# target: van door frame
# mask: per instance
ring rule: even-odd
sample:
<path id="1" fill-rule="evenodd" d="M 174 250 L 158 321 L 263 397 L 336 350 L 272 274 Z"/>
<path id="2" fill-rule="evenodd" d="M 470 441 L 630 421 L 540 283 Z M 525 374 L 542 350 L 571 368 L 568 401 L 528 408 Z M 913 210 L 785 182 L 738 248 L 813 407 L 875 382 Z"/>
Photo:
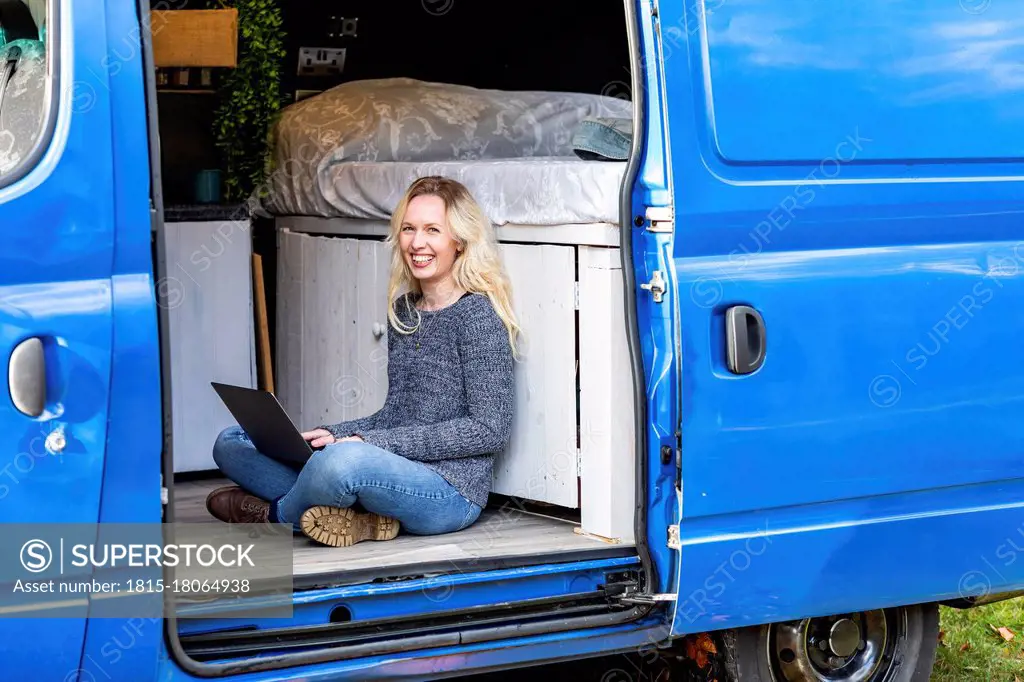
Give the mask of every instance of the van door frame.
<path id="1" fill-rule="evenodd" d="M 465 640 L 477 643 L 507 641 L 510 636 L 560 635 L 573 638 L 580 629 L 608 628 L 633 623 L 635 627 L 622 633 L 643 633 L 644 644 L 666 644 L 671 611 L 650 593 L 670 589 L 672 561 L 663 540 L 667 529 L 661 522 L 648 527 L 649 509 L 646 502 L 653 488 L 673 479 L 660 462 L 660 440 L 652 460 L 648 453 L 651 428 L 644 371 L 643 348 L 637 312 L 637 288 L 633 277 L 624 278 L 624 307 L 634 378 L 636 452 L 635 539 L 643 575 L 639 591 L 622 595 L 623 601 L 633 608 L 606 616 L 556 620 L 527 629 L 496 625 L 485 630 L 467 631 Z M 634 130 L 631 153 L 620 191 L 621 255 L 624 273 L 633 273 L 636 229 L 632 229 L 638 195 L 634 188 L 644 163 L 662 166 L 662 141 L 658 139 L 653 161 L 644 160 L 645 130 L 644 122 L 650 115 L 645 68 L 654 61 L 650 7 L 642 1 L 624 0 L 627 36 L 632 61 L 631 80 L 634 108 Z M 342 648 L 227 664 L 207 664 L 190 659 L 181 647 L 175 616 L 166 613 L 164 630 L 170 659 L 185 672 L 206 677 L 234 675 L 260 670 L 272 670 L 409 650 L 410 641 L 394 642 L 392 646 Z M 167 281 L 168 264 L 162 237 L 164 230 L 164 210 L 161 184 L 159 130 L 149 5 L 139 0 L 137 5 L 142 28 L 140 39 L 143 43 L 151 173 L 151 209 L 156 252 L 154 272 L 159 300 L 161 282 Z M 158 305 L 163 407 L 163 493 L 166 497 L 165 519 L 172 519 L 174 500 L 171 402 L 168 307 Z M 658 557 L 651 555 L 652 532 Z M 621 650 L 635 649 L 635 644 L 624 644 Z M 660 136 L 660 127 L 653 133 Z"/>

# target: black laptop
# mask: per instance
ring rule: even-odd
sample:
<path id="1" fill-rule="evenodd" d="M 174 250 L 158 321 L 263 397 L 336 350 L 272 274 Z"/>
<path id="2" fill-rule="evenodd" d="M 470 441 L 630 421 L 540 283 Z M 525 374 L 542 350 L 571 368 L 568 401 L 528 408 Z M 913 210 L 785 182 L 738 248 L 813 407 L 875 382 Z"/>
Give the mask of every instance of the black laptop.
<path id="1" fill-rule="evenodd" d="M 295 426 L 275 396 L 267 391 L 219 383 L 210 383 L 253 444 L 262 454 L 300 469 L 307 461 L 314 451 Z"/>

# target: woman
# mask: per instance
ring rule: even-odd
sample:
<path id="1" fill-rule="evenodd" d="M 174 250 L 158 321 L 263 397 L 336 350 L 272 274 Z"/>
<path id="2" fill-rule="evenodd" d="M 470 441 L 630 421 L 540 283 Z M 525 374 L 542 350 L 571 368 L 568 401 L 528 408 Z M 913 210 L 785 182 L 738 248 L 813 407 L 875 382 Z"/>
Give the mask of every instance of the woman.
<path id="1" fill-rule="evenodd" d="M 257 451 L 239 427 L 227 428 L 217 439 L 212 456 L 222 472 L 241 487 L 220 488 L 209 495 L 206 508 L 217 518 L 229 522 L 292 524 L 313 539 L 330 546 L 346 546 L 365 540 L 394 539 L 401 527 L 413 534 L 427 535 L 459 531 L 476 521 L 486 503 L 491 484 L 493 460 L 509 443 L 514 405 L 513 368 L 520 329 L 511 306 L 511 290 L 489 221 L 463 184 L 440 177 L 425 177 L 413 183 L 395 209 L 387 242 L 393 251 L 389 283 L 388 392 L 383 408 L 372 415 L 307 431 L 302 436 L 317 450 L 299 472 Z M 403 287 L 409 292 L 395 298 Z"/>

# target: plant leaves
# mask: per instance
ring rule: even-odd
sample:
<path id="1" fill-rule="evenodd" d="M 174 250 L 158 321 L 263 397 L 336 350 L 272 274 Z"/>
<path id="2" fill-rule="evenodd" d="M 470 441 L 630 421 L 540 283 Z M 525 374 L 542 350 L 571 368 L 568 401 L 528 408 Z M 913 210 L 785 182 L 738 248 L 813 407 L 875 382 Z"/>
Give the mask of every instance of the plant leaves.
<path id="1" fill-rule="evenodd" d="M 1005 641 L 1008 642 L 1012 641 L 1015 637 L 1015 633 L 1007 627 L 997 627 L 990 624 L 990 628 L 997 634 Z"/>
<path id="2" fill-rule="evenodd" d="M 225 199 L 229 201 L 246 199 L 264 183 L 266 166 L 272 155 L 272 144 L 268 134 L 280 109 L 288 103 L 280 88 L 281 63 L 286 54 L 281 10 L 277 0 L 206 0 L 207 7 L 235 7 L 238 11 L 239 38 L 237 66 L 224 74 L 219 91 L 220 101 L 214 115 L 215 146 L 220 152 L 224 175 Z"/>
<path id="3" fill-rule="evenodd" d="M 694 661 L 699 669 L 703 669 L 708 665 L 709 659 L 709 654 L 717 654 L 717 649 L 711 637 L 706 633 L 701 633 L 695 636 L 687 636 L 684 643 L 686 656 Z"/>

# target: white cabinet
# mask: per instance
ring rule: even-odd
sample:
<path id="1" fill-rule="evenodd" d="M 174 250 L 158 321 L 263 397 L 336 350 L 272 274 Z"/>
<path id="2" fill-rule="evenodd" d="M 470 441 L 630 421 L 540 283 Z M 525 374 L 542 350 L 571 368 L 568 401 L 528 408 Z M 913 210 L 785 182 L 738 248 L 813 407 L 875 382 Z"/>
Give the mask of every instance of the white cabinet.
<path id="1" fill-rule="evenodd" d="M 381 241 L 347 238 L 320 237 L 280 230 L 278 236 L 276 337 L 276 395 L 295 424 L 302 430 L 368 415 L 382 408 L 387 392 L 387 286 L 391 252 Z"/>
<path id="2" fill-rule="evenodd" d="M 614 247 L 567 244 L 505 243 L 499 244 L 513 290 L 513 304 L 524 332 L 523 358 L 516 366 L 516 403 L 511 446 L 495 460 L 493 487 L 494 493 L 581 510 L 581 530 L 617 542 L 632 543 L 635 469 L 632 377 L 627 346 L 619 249 Z M 371 414 L 382 406 L 387 393 L 387 286 L 391 254 L 385 243 L 370 236 L 317 236 L 278 227 L 277 345 L 276 382 L 278 397 L 295 423 L 303 429 Z"/>
<path id="3" fill-rule="evenodd" d="M 578 461 L 577 434 L 575 285 L 575 247 L 556 245 L 526 245 L 505 243 L 499 247 L 512 284 L 514 308 L 524 332 L 523 357 L 515 369 L 516 405 L 510 446 L 495 460 L 493 492 L 575 508 L 579 505 L 577 477 Z"/>
<path id="4" fill-rule="evenodd" d="M 387 287 L 391 250 L 380 240 L 317 236 L 279 230 L 276 394 L 291 418 L 302 429 L 369 415 L 382 407 L 387 394 Z M 502 253 L 513 284 L 514 305 L 524 331 L 524 359 L 516 365 L 516 409 L 512 443 L 495 463 L 494 492 L 572 507 L 578 506 L 574 282 L 575 250 L 570 246 L 501 244 Z"/>
<path id="5" fill-rule="evenodd" d="M 580 368 L 581 527 L 584 531 L 623 543 L 632 543 L 634 536 L 635 435 L 632 375 L 626 330 L 623 282 L 619 248 L 579 246 L 579 328 Z"/>
<path id="6" fill-rule="evenodd" d="M 166 277 L 157 284 L 158 301 L 168 309 L 172 404 L 173 464 L 175 472 L 213 470 L 217 468 L 212 458 L 212 448 L 218 433 L 236 422 L 211 386 L 212 381 L 255 388 L 257 383 L 252 302 L 251 245 L 248 221 L 165 222 L 163 235 L 166 252 Z"/>

